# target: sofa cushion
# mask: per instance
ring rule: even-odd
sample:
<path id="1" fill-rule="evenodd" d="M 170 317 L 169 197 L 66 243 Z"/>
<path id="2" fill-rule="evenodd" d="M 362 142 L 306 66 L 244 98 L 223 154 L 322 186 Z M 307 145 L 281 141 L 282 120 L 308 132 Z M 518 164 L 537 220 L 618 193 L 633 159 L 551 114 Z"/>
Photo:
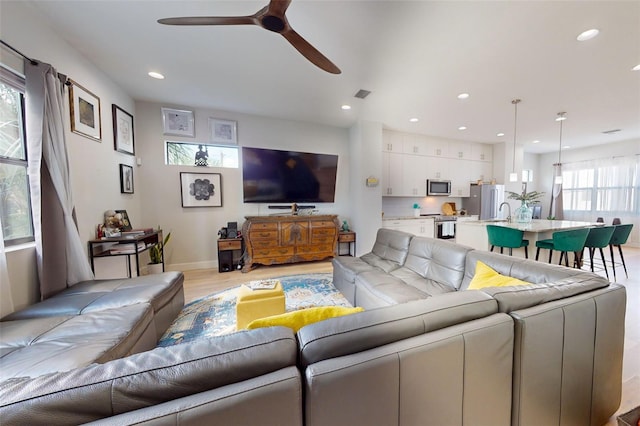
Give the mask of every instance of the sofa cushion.
<path id="1" fill-rule="evenodd" d="M 377 271 L 370 271 L 359 274 L 356 278 L 356 284 L 355 305 L 368 309 L 404 303 L 429 297 L 429 295 L 415 287 L 409 285 L 399 278 L 392 275 Z"/>
<path id="2" fill-rule="evenodd" d="M 252 329 L 275 326 L 282 326 L 290 328 L 295 332 L 306 325 L 327 319 L 351 314 L 363 311 L 363 308 L 359 307 L 329 306 L 323 306 L 319 307 L 313 307 L 271 316 L 254 320 L 248 324 L 247 329 Z"/>
<path id="3" fill-rule="evenodd" d="M 492 287 L 502 287 L 518 285 L 526 285 L 531 284 L 524 281 L 509 276 L 505 276 L 500 274 L 479 260 L 476 264 L 476 270 L 474 276 L 467 289 L 470 290 Z"/>
<path id="4" fill-rule="evenodd" d="M 379 268 L 386 272 L 389 272 L 397 268 L 405 262 L 408 253 L 409 245 L 413 235 L 408 233 L 384 228 L 378 230 L 375 243 L 371 252 L 361 256 L 362 260 L 371 265 Z"/>
<path id="5" fill-rule="evenodd" d="M 472 249 L 468 247 L 442 240 L 423 237 L 414 237 L 411 241 L 408 254 L 403 267 L 411 270 L 429 280 L 433 282 L 443 284 L 455 289 L 459 289 L 463 279 L 465 270 L 465 259 L 467 255 Z"/>
<path id="6" fill-rule="evenodd" d="M 367 310 L 356 315 L 334 318 L 306 326 L 297 333 L 300 354 L 299 360 L 303 368 L 318 361 L 359 352 L 457 324 L 488 316 L 498 311 L 496 300 L 481 292 L 454 292 L 435 297 L 377 309 Z"/>
<path id="7" fill-rule="evenodd" d="M 79 424 L 161 403 L 260 376 L 295 365 L 296 357 L 296 340 L 291 330 L 283 327 L 274 327 L 241 332 L 188 344 L 158 348 L 122 359 L 61 373 L 47 375 L 31 379 L 16 379 L 0 382 L 0 419 L 8 424 Z"/>
<path id="8" fill-rule="evenodd" d="M 168 272 L 161 274 L 149 275 L 128 279 L 94 280 L 81 282 L 61 292 L 50 298 L 4 317 L 2 321 L 11 320 L 55 316 L 77 315 L 142 303 L 150 303 L 155 313 L 163 307 L 183 288 L 184 277 L 181 272 Z"/>
<path id="9" fill-rule="evenodd" d="M 0 381 L 18 377 L 34 377 L 55 372 L 67 371 L 76 368 L 83 367 L 95 362 L 102 363 L 155 347 L 156 332 L 152 322 L 153 312 L 149 304 L 145 303 L 81 315 L 40 318 L 0 322 Z"/>

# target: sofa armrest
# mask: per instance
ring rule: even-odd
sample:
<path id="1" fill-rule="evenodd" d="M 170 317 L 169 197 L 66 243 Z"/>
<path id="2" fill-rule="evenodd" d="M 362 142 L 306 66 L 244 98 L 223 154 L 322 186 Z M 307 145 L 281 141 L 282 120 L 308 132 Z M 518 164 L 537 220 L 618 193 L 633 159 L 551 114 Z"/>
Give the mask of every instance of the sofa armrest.
<path id="1" fill-rule="evenodd" d="M 28 379 L 14 379 L 0 383 L 0 414 L 3 424 L 79 424 L 146 407 L 246 380 L 295 365 L 297 347 L 294 335 L 289 328 L 274 327 L 236 333 L 216 338 L 202 340 L 195 343 L 160 348 L 103 364 L 89 366 L 85 368 Z"/>

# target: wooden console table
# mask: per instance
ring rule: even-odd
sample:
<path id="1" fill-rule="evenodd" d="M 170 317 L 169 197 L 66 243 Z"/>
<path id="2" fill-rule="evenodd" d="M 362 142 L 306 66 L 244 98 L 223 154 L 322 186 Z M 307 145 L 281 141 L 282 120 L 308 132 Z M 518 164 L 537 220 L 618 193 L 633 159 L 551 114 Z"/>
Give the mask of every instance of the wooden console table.
<path id="1" fill-rule="evenodd" d="M 337 247 L 339 223 L 336 215 L 280 215 L 276 216 L 247 216 L 243 225 L 242 234 L 245 241 L 246 251 L 245 263 L 242 272 L 248 272 L 257 264 L 269 265 L 321 260 L 335 256 Z"/>
<path id="2" fill-rule="evenodd" d="M 135 256 L 136 260 L 136 270 L 137 276 L 140 276 L 140 254 L 146 251 L 163 240 L 162 230 L 155 231 L 135 236 L 113 237 L 101 239 L 96 239 L 88 241 L 88 252 L 92 271 L 95 272 L 94 263 L 95 258 L 117 256 L 126 256 L 128 278 L 132 277 L 131 261 L 130 256 Z M 162 269 L 164 272 L 164 254 L 162 250 L 161 260 L 162 258 Z"/>

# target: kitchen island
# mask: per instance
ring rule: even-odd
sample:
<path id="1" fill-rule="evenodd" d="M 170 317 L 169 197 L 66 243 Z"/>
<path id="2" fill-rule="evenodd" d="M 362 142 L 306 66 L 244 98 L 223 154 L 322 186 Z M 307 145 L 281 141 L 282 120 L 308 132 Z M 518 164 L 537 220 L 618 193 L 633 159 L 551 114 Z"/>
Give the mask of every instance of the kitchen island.
<path id="1" fill-rule="evenodd" d="M 574 229 L 587 228 L 595 226 L 604 225 L 601 223 L 576 221 L 554 220 L 538 219 L 540 220 L 534 220 L 530 223 L 522 223 L 502 221 L 466 221 L 457 224 L 457 230 L 456 237 L 457 243 L 481 250 L 489 251 L 490 247 L 486 230 L 486 225 L 496 225 L 524 231 L 524 239 L 529 240 L 529 248 L 530 258 L 535 258 L 536 241 L 547 239 L 551 239 L 554 232 Z M 513 250 L 513 256 L 524 257 L 524 250 Z M 548 259 L 545 249 L 544 258 L 541 252 L 541 259 Z"/>

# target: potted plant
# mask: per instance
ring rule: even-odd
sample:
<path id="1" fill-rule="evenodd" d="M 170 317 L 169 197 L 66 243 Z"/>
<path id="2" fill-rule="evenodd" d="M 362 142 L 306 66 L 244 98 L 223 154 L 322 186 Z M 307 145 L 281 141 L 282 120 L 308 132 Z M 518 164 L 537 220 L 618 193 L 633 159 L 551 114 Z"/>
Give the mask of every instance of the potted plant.
<path id="1" fill-rule="evenodd" d="M 515 210 L 514 214 L 516 222 L 525 223 L 530 223 L 533 215 L 533 210 L 530 205 L 540 203 L 539 199 L 544 195 L 544 192 L 533 191 L 529 192 L 526 191 L 526 184 L 523 188 L 522 194 L 510 191 L 506 191 L 509 199 L 513 199 L 521 201 L 521 206 Z"/>
<path id="2" fill-rule="evenodd" d="M 163 241 L 158 241 L 155 245 L 150 248 L 149 252 L 150 256 L 149 273 L 152 274 L 163 273 L 163 267 L 162 263 L 163 257 L 163 251 L 166 244 L 170 241 L 171 235 L 170 231 L 165 237 Z"/>

